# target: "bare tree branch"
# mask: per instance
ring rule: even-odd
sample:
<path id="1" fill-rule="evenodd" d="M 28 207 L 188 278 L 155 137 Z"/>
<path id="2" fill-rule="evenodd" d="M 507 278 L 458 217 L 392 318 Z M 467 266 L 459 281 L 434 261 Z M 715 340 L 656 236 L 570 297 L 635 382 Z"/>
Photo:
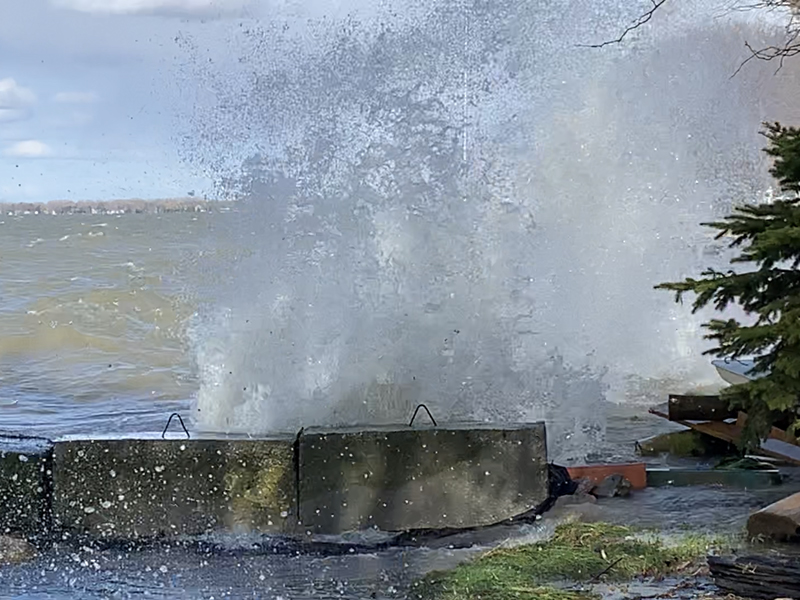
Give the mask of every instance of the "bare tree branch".
<path id="1" fill-rule="evenodd" d="M 757 3 L 744 7 L 748 9 L 771 11 L 788 11 L 789 18 L 785 28 L 786 37 L 784 43 L 778 46 L 774 45 L 764 47 L 756 50 L 749 42 L 745 42 L 745 46 L 751 55 L 742 62 L 732 76 L 736 75 L 747 63 L 754 59 L 756 60 L 769 61 L 777 59 L 779 64 L 776 73 L 783 67 L 785 59 L 795 56 L 800 55 L 800 0 L 761 0 Z"/>
<path id="2" fill-rule="evenodd" d="M 652 6 L 649 10 L 641 15 L 629 26 L 624 30 L 618 38 L 612 40 L 608 40 L 597 44 L 578 44 L 582 47 L 597 48 L 601 48 L 609 45 L 621 43 L 629 33 L 641 27 L 651 20 L 656 11 L 664 4 L 668 1 L 666 0 L 651 0 Z"/>
<path id="3" fill-rule="evenodd" d="M 782 45 L 774 45 L 756 49 L 748 42 L 744 44 L 750 54 L 737 68 L 732 77 L 739 73 L 746 64 L 753 60 L 771 61 L 777 59 L 779 64 L 776 74 L 782 67 L 785 59 L 800 55 L 800 0 L 758 0 L 747 4 L 737 2 L 730 10 L 735 11 L 744 11 L 757 10 L 774 12 L 779 11 L 788 14 L 788 21 L 785 27 L 786 36 L 785 41 Z M 580 44 L 581 47 L 596 48 L 622 43 L 628 34 L 640 28 L 650 21 L 654 15 L 668 0 L 650 0 L 652 5 L 648 10 L 641 15 L 616 38 L 595 44 Z"/>
<path id="4" fill-rule="evenodd" d="M 768 46 L 757 50 L 753 48 L 749 42 L 745 42 L 745 46 L 751 54 L 744 60 L 734 72 L 731 77 L 735 77 L 747 63 L 754 59 L 765 61 L 770 61 L 777 58 L 779 65 L 775 72 L 777 74 L 783 66 L 786 58 L 800 55 L 800 42 L 788 42 L 782 46 Z"/>

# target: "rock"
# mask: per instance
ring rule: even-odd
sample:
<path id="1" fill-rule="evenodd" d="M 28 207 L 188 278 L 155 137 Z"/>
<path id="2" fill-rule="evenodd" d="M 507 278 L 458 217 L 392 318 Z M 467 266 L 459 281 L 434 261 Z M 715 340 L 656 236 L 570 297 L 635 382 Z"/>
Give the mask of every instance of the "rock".
<path id="1" fill-rule="evenodd" d="M 591 493 L 596 497 L 600 498 L 620 496 L 620 497 L 629 496 L 632 485 L 630 481 L 618 474 L 612 474 L 607 477 L 599 484 L 594 487 Z"/>
<path id="2" fill-rule="evenodd" d="M 591 494 L 592 490 L 596 487 L 596 483 L 592 480 L 586 477 L 573 480 L 578 485 L 573 495 L 584 495 Z"/>
<path id="3" fill-rule="evenodd" d="M 34 557 L 36 553 L 34 546 L 27 541 L 17 537 L 5 535 L 0 535 L 0 564 L 13 564 L 25 561 Z"/>
<path id="4" fill-rule="evenodd" d="M 595 482 L 588 478 L 579 478 L 572 481 L 575 485 L 575 490 L 573 494 L 560 496 L 554 504 L 553 509 L 557 509 L 580 504 L 589 504 L 596 503 L 596 497 L 590 493 L 596 486 Z"/>

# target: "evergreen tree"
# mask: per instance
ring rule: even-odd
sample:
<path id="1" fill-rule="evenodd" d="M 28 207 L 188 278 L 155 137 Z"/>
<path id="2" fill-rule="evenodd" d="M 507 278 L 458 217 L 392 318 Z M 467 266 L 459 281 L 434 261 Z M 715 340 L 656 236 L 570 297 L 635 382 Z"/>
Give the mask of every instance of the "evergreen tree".
<path id="1" fill-rule="evenodd" d="M 693 313 L 710 304 L 720 312 L 731 304 L 739 304 L 751 318 L 745 325 L 734 319 L 713 319 L 703 325 L 708 331 L 705 337 L 716 342 L 717 346 L 705 352 L 721 358 L 735 359 L 750 356 L 755 358 L 754 373 L 766 374 L 760 378 L 724 389 L 722 393 L 732 407 L 745 411 L 749 415 L 742 440 L 742 449 L 752 449 L 766 438 L 773 424 L 800 432 L 800 135 L 800 129 L 767 123 L 763 134 L 769 141 L 765 152 L 776 159 L 770 172 L 776 179 L 783 193 L 779 200 L 766 204 L 747 204 L 738 207 L 721 221 L 703 224 L 718 231 L 717 238 L 732 237 L 729 247 L 740 250 L 731 265 L 750 264 L 751 270 L 721 272 L 714 269 L 705 270 L 699 279 L 688 278 L 681 282 L 660 284 L 655 288 L 675 291 L 678 303 L 687 291 L 695 294 Z"/>

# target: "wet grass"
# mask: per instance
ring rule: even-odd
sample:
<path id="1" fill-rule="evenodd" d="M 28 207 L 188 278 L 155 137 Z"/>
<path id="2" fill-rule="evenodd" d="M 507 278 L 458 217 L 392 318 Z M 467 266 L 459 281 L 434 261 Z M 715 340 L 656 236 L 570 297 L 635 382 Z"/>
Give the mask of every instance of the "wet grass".
<path id="1" fill-rule="evenodd" d="M 415 590 L 415 597 L 426 600 L 586 600 L 597 597 L 590 592 L 563 589 L 549 585 L 558 582 L 573 582 L 624 581 L 642 577 L 659 578 L 685 570 L 706 553 L 711 543 L 709 539 L 693 536 L 678 537 L 674 543 L 665 543 L 656 537 L 628 527 L 603 523 L 570 522 L 558 526 L 551 540 L 534 544 L 493 550 L 450 571 L 431 573 L 419 582 Z"/>

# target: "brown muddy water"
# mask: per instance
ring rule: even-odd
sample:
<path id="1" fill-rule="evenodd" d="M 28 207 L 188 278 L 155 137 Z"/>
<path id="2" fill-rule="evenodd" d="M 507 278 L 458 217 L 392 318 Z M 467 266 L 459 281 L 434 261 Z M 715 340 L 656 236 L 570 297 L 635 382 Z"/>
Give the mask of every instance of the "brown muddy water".
<path id="1" fill-rule="evenodd" d="M 175 409 L 184 409 L 196 386 L 187 349 L 187 325 L 197 303 L 188 283 L 196 275 L 192 270 L 203 250 L 200 239 L 214 245 L 209 214 L 189 214 L 108 216 L 104 215 L 0 217 L 0 428 L 49 435 L 155 429 L 164 415 Z"/>

